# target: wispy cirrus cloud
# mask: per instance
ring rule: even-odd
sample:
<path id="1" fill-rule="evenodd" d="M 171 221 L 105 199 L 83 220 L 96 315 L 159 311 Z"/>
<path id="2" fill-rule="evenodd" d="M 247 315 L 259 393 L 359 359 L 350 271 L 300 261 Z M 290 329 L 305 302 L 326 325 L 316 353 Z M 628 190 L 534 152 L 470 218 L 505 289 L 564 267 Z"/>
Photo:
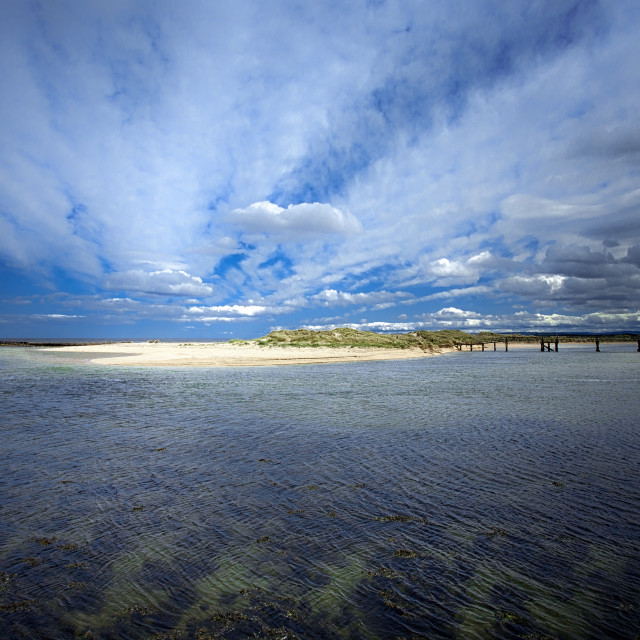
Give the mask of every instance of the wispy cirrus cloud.
<path id="1" fill-rule="evenodd" d="M 120 290 L 124 291 L 167 296 L 188 296 L 209 297 L 213 292 L 213 286 L 203 282 L 201 278 L 189 275 L 186 271 L 166 269 L 155 271 L 145 271 L 141 269 L 112 273 L 105 278 L 103 285 L 105 289 Z"/>

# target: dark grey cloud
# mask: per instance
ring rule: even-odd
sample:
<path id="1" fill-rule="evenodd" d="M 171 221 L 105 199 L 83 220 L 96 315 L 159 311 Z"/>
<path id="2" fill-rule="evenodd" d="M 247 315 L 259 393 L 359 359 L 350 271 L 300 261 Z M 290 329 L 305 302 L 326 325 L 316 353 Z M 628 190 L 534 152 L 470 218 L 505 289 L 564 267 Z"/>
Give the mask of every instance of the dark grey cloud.
<path id="1" fill-rule="evenodd" d="M 554 245 L 546 251 L 545 257 L 541 264 L 541 268 L 548 273 L 583 278 L 600 278 L 613 267 L 615 261 L 612 255 L 594 251 L 585 246 L 566 246 Z"/>
<path id="2" fill-rule="evenodd" d="M 581 230 L 585 236 L 599 241 L 623 243 L 640 241 L 640 205 L 640 193 L 633 193 L 627 199 L 631 201 L 627 203 L 611 203 L 603 215 L 585 221 Z"/>
<path id="3" fill-rule="evenodd" d="M 512 294 L 524 299 L 534 300 L 539 304 L 551 302 L 561 304 L 566 309 L 582 309 L 589 308 L 634 310 L 640 297 L 640 269 L 629 259 L 629 255 L 620 259 L 614 258 L 612 254 L 594 251 L 588 246 L 566 246 L 554 245 L 548 249 L 539 266 L 531 265 L 529 275 L 517 275 L 506 278 L 498 282 L 498 290 L 503 293 Z M 635 251 L 631 250 L 631 257 L 635 258 Z"/>
<path id="4" fill-rule="evenodd" d="M 635 245 L 627 248 L 627 254 L 622 260 L 622 262 L 627 262 L 632 264 L 640 268 L 640 245 Z"/>

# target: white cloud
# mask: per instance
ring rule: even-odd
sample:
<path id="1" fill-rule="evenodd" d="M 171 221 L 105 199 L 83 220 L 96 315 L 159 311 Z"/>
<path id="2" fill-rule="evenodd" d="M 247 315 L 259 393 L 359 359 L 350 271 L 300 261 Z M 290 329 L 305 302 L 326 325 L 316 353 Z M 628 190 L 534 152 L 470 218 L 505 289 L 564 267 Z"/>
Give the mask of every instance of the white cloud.
<path id="1" fill-rule="evenodd" d="M 225 323 L 233 322 L 238 320 L 238 316 L 201 316 L 203 317 L 191 318 L 181 318 L 180 321 L 193 322 L 191 321 L 199 322 L 204 324 L 208 324 L 220 322 Z"/>
<path id="2" fill-rule="evenodd" d="M 80 318 L 84 318 L 84 315 L 79 315 L 61 314 L 54 313 L 50 314 L 33 314 L 29 317 L 36 319 L 43 319 L 64 320 L 75 319 Z"/>
<path id="3" fill-rule="evenodd" d="M 350 214 L 325 203 L 305 203 L 294 205 L 290 205 L 285 209 L 267 201 L 253 203 L 248 207 L 232 211 L 229 219 L 235 225 L 248 234 L 258 234 L 265 233 L 290 240 L 299 240 L 312 238 L 321 235 L 349 235 L 357 232 L 360 228 L 358 221 Z"/>
<path id="4" fill-rule="evenodd" d="M 478 254 L 472 256 L 468 259 L 467 263 L 471 265 L 483 265 L 489 263 L 489 264 L 493 262 L 493 258 L 492 254 L 488 251 L 483 251 Z"/>
<path id="5" fill-rule="evenodd" d="M 223 305 L 221 306 L 192 306 L 187 309 L 188 313 L 193 314 L 210 314 L 214 313 L 219 314 L 231 314 L 235 316 L 256 316 L 263 315 L 274 312 L 263 305 Z"/>
<path id="6" fill-rule="evenodd" d="M 445 282 L 472 282 L 478 280 L 478 271 L 472 268 L 467 264 L 460 261 L 452 260 L 445 258 L 441 258 L 431 262 L 427 270 L 429 274 L 435 276 L 439 280 Z"/>
<path id="7" fill-rule="evenodd" d="M 481 317 L 481 314 L 471 311 L 466 311 L 453 307 L 448 307 L 440 310 L 434 314 L 440 317 L 455 318 L 455 319 L 472 318 L 477 318 Z"/>
<path id="8" fill-rule="evenodd" d="M 326 306 L 341 305 L 349 305 L 358 304 L 363 305 L 374 304 L 378 305 L 385 304 L 412 297 L 410 293 L 402 292 L 374 291 L 375 292 L 357 292 L 353 293 L 331 289 L 325 289 L 309 298 L 311 302 L 319 302 Z"/>
<path id="9" fill-rule="evenodd" d="M 213 287 L 203 282 L 200 277 L 190 275 L 182 270 L 176 271 L 169 269 L 149 272 L 137 269 L 123 272 L 113 273 L 105 278 L 103 285 L 106 289 L 141 292 L 142 293 L 170 296 L 194 296 L 205 297 L 213 294 Z"/>
<path id="10" fill-rule="evenodd" d="M 542 296 L 556 292 L 562 287 L 566 279 L 562 276 L 556 275 L 551 276 L 543 275 L 537 275 L 533 276 L 514 276 L 506 279 L 498 284 L 499 289 L 504 292 L 513 293 L 529 298 L 534 297 L 538 298 Z"/>
<path id="11" fill-rule="evenodd" d="M 502 333 L 538 331 L 542 333 L 552 331 L 564 332 L 579 331 L 586 332 L 621 331 L 633 331 L 640 319 L 640 312 L 570 314 L 518 312 L 511 314 L 495 315 L 457 309 L 443 309 L 432 314 L 425 314 L 419 320 L 398 322 L 377 321 L 340 324 L 308 324 L 305 328 L 316 330 L 330 330 L 342 326 L 349 326 L 357 329 L 384 332 L 406 332 L 423 330 L 461 329 L 472 333 L 480 331 L 493 331 Z"/>

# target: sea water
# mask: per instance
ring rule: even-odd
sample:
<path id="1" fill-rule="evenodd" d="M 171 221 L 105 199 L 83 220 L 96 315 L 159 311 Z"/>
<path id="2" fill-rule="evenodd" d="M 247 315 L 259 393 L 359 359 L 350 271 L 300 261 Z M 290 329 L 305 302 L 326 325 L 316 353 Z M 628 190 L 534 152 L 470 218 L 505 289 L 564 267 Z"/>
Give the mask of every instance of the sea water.
<path id="1" fill-rule="evenodd" d="M 450 354 L 427 359 L 281 367 L 205 368 L 135 368 L 82 364 L 75 355 L 16 348 L 0 349 L 0 637 L 8 638 L 386 638 L 634 639 L 640 634 L 640 355 L 634 345 L 562 346 L 557 354 L 528 349 Z"/>

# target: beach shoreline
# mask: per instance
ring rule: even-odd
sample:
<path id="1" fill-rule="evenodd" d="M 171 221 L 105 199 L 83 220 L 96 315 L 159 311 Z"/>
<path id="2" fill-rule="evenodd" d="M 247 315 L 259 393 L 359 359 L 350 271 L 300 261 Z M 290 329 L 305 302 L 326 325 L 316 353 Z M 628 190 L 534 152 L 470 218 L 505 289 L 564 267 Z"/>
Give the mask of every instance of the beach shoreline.
<path id="1" fill-rule="evenodd" d="M 81 357 L 77 362 L 102 365 L 150 367 L 243 367 L 297 365 L 408 359 L 432 357 L 449 353 L 466 353 L 470 351 L 468 345 L 459 350 L 455 347 L 435 347 L 426 349 L 417 347 L 398 348 L 363 346 L 324 346 L 266 345 L 253 341 L 180 343 L 151 341 L 145 342 L 127 342 L 47 347 L 35 347 L 39 351 L 54 353 L 71 353 Z M 510 342 L 509 349 L 540 350 L 539 342 Z M 584 345 L 589 343 L 565 341 L 560 344 L 561 348 Z M 504 343 L 496 343 L 497 350 L 501 351 L 505 349 Z M 493 352 L 493 346 L 488 342 L 484 350 Z M 481 352 L 481 344 L 476 344 L 473 351 Z M 608 342 L 602 341 L 603 346 Z"/>
<path id="2" fill-rule="evenodd" d="M 156 366 L 179 367 L 230 367 L 273 366 L 390 360 L 431 357 L 457 351 L 455 348 L 438 348 L 426 351 L 418 348 L 399 349 L 367 347 L 321 347 L 263 346 L 254 342 L 238 343 L 188 343 L 135 342 L 97 345 L 85 345 L 45 348 L 48 353 L 76 353 L 92 364 L 119 366 L 152 367 Z"/>

